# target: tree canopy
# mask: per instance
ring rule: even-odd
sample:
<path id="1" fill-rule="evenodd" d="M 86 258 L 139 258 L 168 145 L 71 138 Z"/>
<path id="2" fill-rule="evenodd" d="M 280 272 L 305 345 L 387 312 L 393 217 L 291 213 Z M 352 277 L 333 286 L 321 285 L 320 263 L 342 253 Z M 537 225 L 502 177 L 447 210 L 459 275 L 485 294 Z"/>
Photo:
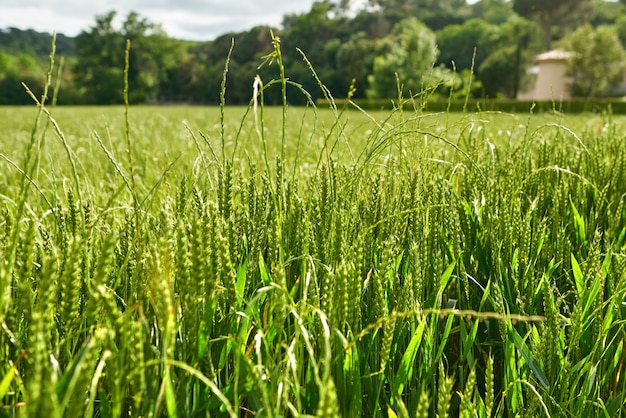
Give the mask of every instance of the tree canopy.
<path id="1" fill-rule="evenodd" d="M 574 53 L 568 67 L 568 73 L 572 78 L 572 93 L 577 96 L 587 97 L 608 95 L 624 78 L 626 70 L 626 53 L 614 29 L 607 26 L 602 26 L 594 28 L 586 24 L 567 36 L 563 41 L 563 47 Z"/>
<path id="2" fill-rule="evenodd" d="M 626 1 L 589 0 L 480 0 L 471 4 L 463 0 L 371 0 L 356 10 L 349 0 L 318 0 L 306 12 L 284 16 L 281 28 L 261 26 L 236 33 L 228 33 L 206 42 L 194 42 L 170 38 L 159 25 L 134 12 L 125 16 L 119 25 L 114 11 L 95 17 L 94 23 L 74 38 L 56 35 L 57 56 L 66 57 L 58 103 L 89 103 L 110 104 L 122 102 L 125 41 L 131 40 L 129 77 L 131 102 L 157 102 L 218 103 L 224 68 L 233 40 L 234 44 L 228 70 L 226 100 L 229 104 L 247 104 L 250 99 L 252 82 L 257 74 L 266 82 L 279 76 L 275 65 L 258 66 L 272 49 L 272 32 L 279 37 L 287 77 L 309 93 L 314 100 L 324 95 L 308 63 L 329 92 L 342 97 L 354 85 L 354 98 L 397 97 L 399 85 L 404 95 L 415 93 L 430 83 L 440 84 L 430 92 L 443 98 L 459 88 L 474 96 L 513 97 L 529 80 L 526 69 L 532 62 L 532 56 L 556 45 L 579 48 L 568 36 L 584 23 L 604 34 L 604 25 L 616 35 L 620 48 L 626 40 Z M 51 43 L 51 35 L 11 28 L 0 32 L 0 103 L 27 103 L 31 100 L 20 84 L 25 81 L 34 91 L 42 91 Z M 615 81 L 606 73 L 576 72 L 577 79 L 611 84 Z M 308 100 L 295 85 L 289 85 L 287 93 L 288 102 L 302 105 Z M 587 89 L 577 84 L 575 95 L 617 93 L 613 88 Z M 280 88 L 271 87 L 263 95 L 269 105 L 281 102 Z"/>
<path id="3" fill-rule="evenodd" d="M 544 31 L 544 37 L 545 45 L 547 50 L 551 49 L 553 37 L 553 28 L 557 25 L 577 24 L 584 20 L 585 16 L 589 16 L 592 5 L 592 0 L 513 0 L 513 9 L 521 16 L 535 18 L 539 21 Z"/>
<path id="4" fill-rule="evenodd" d="M 127 40 L 132 43 L 129 61 L 129 83 L 132 87 L 130 93 L 132 102 L 142 102 L 148 100 L 157 100 L 160 84 L 167 80 L 168 71 L 176 67 L 183 54 L 180 44 L 167 36 L 160 26 L 154 24 L 134 12 L 129 13 L 119 29 L 112 24 L 117 12 L 112 11 L 104 15 L 97 16 L 95 25 L 88 30 L 81 32 L 76 39 L 76 50 L 77 62 L 75 68 L 76 81 L 84 91 L 83 95 L 88 102 L 109 104 L 119 102 L 121 95 L 122 83 L 120 83 L 124 66 L 125 44 Z"/>
<path id="5" fill-rule="evenodd" d="M 382 54 L 376 56 L 373 63 L 373 72 L 369 79 L 369 96 L 375 98 L 382 98 L 397 97 L 399 88 L 405 97 L 415 94 L 424 88 L 432 84 L 433 67 L 439 53 L 437 46 L 435 33 L 415 18 L 407 18 L 396 25 L 391 35 L 383 39 L 381 43 Z"/>

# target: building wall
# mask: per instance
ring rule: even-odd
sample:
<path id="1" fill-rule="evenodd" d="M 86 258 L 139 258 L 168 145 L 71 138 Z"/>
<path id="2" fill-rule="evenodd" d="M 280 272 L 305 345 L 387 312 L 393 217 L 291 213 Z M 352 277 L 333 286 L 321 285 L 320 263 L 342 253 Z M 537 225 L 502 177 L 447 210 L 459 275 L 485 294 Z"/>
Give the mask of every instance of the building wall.
<path id="1" fill-rule="evenodd" d="M 534 88 L 518 95 L 518 99 L 551 100 L 565 100 L 571 98 L 569 91 L 570 78 L 566 76 L 567 61 L 573 56 L 573 53 L 564 50 L 556 49 L 535 56 L 533 60 L 535 65 L 532 69 L 532 73 L 536 75 Z"/>
<path id="2" fill-rule="evenodd" d="M 569 85 L 570 79 L 566 75 L 566 63 L 563 61 L 546 61 L 537 63 L 539 69 L 532 97 L 536 100 L 562 100 L 571 98 L 569 91 Z"/>

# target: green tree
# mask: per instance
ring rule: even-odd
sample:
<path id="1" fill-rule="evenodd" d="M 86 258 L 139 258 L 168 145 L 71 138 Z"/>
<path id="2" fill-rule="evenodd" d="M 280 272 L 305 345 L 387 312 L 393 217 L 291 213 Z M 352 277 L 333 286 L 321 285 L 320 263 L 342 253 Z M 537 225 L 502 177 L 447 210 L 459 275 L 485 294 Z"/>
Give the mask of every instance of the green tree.
<path id="1" fill-rule="evenodd" d="M 455 68 L 459 70 L 472 68 L 477 69 L 491 52 L 492 45 L 499 31 L 498 26 L 489 23 L 482 19 L 475 18 L 467 21 L 460 25 L 449 25 L 437 33 L 437 40 L 440 51 L 438 62 L 449 68 L 453 68 L 453 61 Z M 474 57 L 474 50 L 476 53 Z"/>
<path id="2" fill-rule="evenodd" d="M 166 78 L 168 70 L 176 66 L 183 59 L 184 51 L 180 42 L 167 36 L 165 32 L 160 25 L 152 23 L 141 17 L 135 12 L 130 12 L 122 25 L 121 32 L 124 40 L 131 40 L 131 48 L 129 60 L 129 81 L 131 85 L 130 98 L 132 102 L 157 101 L 160 94 L 160 86 Z"/>
<path id="3" fill-rule="evenodd" d="M 616 1 L 598 0 L 592 0 L 593 12 L 590 22 L 594 27 L 605 24 L 615 24 L 617 19 L 622 15 L 623 17 L 624 5 Z"/>
<path id="4" fill-rule="evenodd" d="M 370 0 L 369 5 L 382 11 L 383 15 L 390 19 L 393 24 L 408 17 L 415 17 L 433 30 L 438 30 L 450 24 L 460 23 L 470 16 L 471 10 L 466 1 L 467 0 Z"/>
<path id="5" fill-rule="evenodd" d="M 626 14 L 622 14 L 617 17 L 615 24 L 616 31 L 619 38 L 623 46 L 626 46 Z"/>
<path id="6" fill-rule="evenodd" d="M 589 24 L 585 24 L 563 39 L 562 46 L 566 49 L 575 53 L 568 65 L 568 75 L 572 77 L 571 91 L 573 96 L 584 97 L 592 97 L 609 95 L 624 79 L 626 68 L 626 53 L 613 27 L 605 26 L 594 28 Z"/>
<path id="7" fill-rule="evenodd" d="M 481 0 L 471 4 L 471 12 L 473 17 L 480 18 L 492 24 L 501 24 L 507 21 L 511 16 L 515 14 L 512 8 L 511 2 L 507 0 Z"/>
<path id="8" fill-rule="evenodd" d="M 240 33 L 230 33 L 220 36 L 213 41 L 200 43 L 190 47 L 187 59 L 179 63 L 175 72 L 172 76 L 175 83 L 179 74 L 184 83 L 182 93 L 177 94 L 186 101 L 219 104 L 222 80 L 224 68 L 233 40 L 234 44 L 228 69 L 225 101 L 230 104 L 245 104 L 250 100 L 252 93 L 252 85 L 255 75 L 259 74 L 265 82 L 277 77 L 276 66 L 259 68 L 259 64 L 263 61 L 262 57 L 268 54 L 272 49 L 271 28 L 264 26 L 259 26 Z M 264 96 L 267 103 L 280 103 L 280 92 L 276 89 L 269 89 Z M 170 96 L 177 93 L 169 92 Z"/>
<path id="9" fill-rule="evenodd" d="M 43 91 L 45 76 L 34 57 L 28 54 L 13 55 L 0 50 L 0 105 L 13 104 L 32 104 L 33 100 L 26 92 L 22 84 L 23 83 L 27 85 L 35 95 L 40 96 Z"/>
<path id="10" fill-rule="evenodd" d="M 376 50 L 376 41 L 366 37 L 365 33 L 359 32 L 354 35 L 348 42 L 342 43 L 337 52 L 336 57 L 336 67 L 341 86 L 347 89 L 354 79 L 356 90 L 354 97 L 359 98 L 365 97 L 368 76 L 373 66 Z"/>
<path id="11" fill-rule="evenodd" d="M 180 41 L 170 39 L 160 27 L 142 18 L 135 12 L 129 13 L 121 28 L 116 28 L 113 23 L 117 12 L 112 11 L 104 15 L 96 17 L 96 23 L 90 30 L 81 32 L 76 39 L 76 48 L 77 60 L 74 70 L 77 83 L 81 86 L 87 102 L 104 104 L 121 103 L 122 96 L 125 43 L 129 39 L 132 45 L 129 59 L 130 63 L 129 69 L 130 99 L 133 103 L 158 99 L 160 83 L 166 79 L 169 70 L 177 65 L 182 59 L 184 52 Z"/>
<path id="12" fill-rule="evenodd" d="M 530 62 L 532 53 L 535 48 L 540 49 L 535 45 L 531 43 L 532 33 L 535 26 L 525 19 L 513 14 L 506 22 L 497 26 L 497 30 L 493 35 L 488 56 L 476 66 L 478 78 L 483 82 L 485 95 L 491 97 L 502 95 L 508 97 L 515 98 L 521 86 L 524 82 L 525 66 Z"/>
<path id="13" fill-rule="evenodd" d="M 286 71 L 289 77 L 301 84 L 305 90 L 312 94 L 314 98 L 321 96 L 320 89 L 309 68 L 303 61 L 301 54 L 296 50 L 299 49 L 306 54 L 307 59 L 311 62 L 321 79 L 332 92 L 343 89 L 338 83 L 334 66 L 337 49 L 341 46 L 341 41 L 338 37 L 338 28 L 347 18 L 339 17 L 335 4 L 329 0 L 315 1 L 309 12 L 298 15 L 294 14 L 283 16 L 283 31 L 281 32 L 282 50 Z M 302 94 L 295 89 L 288 89 L 288 100 L 292 103 L 303 104 L 306 99 Z"/>
<path id="14" fill-rule="evenodd" d="M 431 84 L 430 76 L 433 72 L 433 67 L 439 52 L 436 42 L 436 34 L 415 18 L 407 18 L 396 25 L 391 35 L 382 40 L 382 53 L 376 56 L 373 63 L 373 72 L 368 79 L 369 83 L 368 97 L 377 98 L 390 98 L 397 97 L 398 92 L 397 83 L 398 78 L 403 87 L 401 92 L 406 96 L 418 93 L 424 88 Z"/>
<path id="15" fill-rule="evenodd" d="M 88 31 L 81 31 L 76 40 L 77 63 L 74 69 L 77 83 L 81 86 L 86 102 L 105 104 L 120 103 L 122 99 L 122 78 L 118 78 L 124 66 L 124 39 L 122 34 L 114 28 L 113 21 L 117 13 L 112 11 L 104 15 L 97 16 L 95 25 Z"/>
<path id="16" fill-rule="evenodd" d="M 16 28 L 10 28 L 6 30 L 0 29 L 0 50 L 15 54 L 21 54 L 26 53 L 46 61 L 51 49 L 52 35 L 48 33 L 42 33 L 31 29 L 23 30 Z M 55 40 L 56 54 L 59 56 L 70 56 L 74 55 L 74 39 L 58 33 Z"/>
<path id="17" fill-rule="evenodd" d="M 29 53 L 20 53 L 14 54 L 6 52 L 0 50 L 0 104 L 32 104 L 33 100 L 27 93 L 21 83 L 25 83 L 36 96 L 40 96 L 43 90 L 45 77 L 45 73 L 37 58 Z"/>
<path id="18" fill-rule="evenodd" d="M 553 28 L 558 25 L 578 24 L 590 15 L 592 10 L 592 0 L 513 0 L 513 8 L 521 17 L 536 18 L 540 23 L 544 32 L 544 40 L 546 49 L 551 49 L 553 37 Z"/>

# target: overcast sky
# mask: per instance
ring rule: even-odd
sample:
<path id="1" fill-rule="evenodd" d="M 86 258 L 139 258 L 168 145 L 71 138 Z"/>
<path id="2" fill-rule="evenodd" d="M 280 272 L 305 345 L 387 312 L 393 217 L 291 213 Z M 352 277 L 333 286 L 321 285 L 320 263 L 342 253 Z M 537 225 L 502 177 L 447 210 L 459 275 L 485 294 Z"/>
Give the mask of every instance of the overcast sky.
<path id="1" fill-rule="evenodd" d="M 0 0 L 0 28 L 16 27 L 22 29 L 33 29 L 43 32 L 55 32 L 75 37 L 81 30 L 88 30 L 95 22 L 95 16 L 104 14 L 112 10 L 116 10 L 120 19 L 126 16 L 129 11 L 136 11 L 143 17 L 154 23 L 160 23 L 170 36 L 181 39 L 196 40 L 210 40 L 217 36 L 233 31 L 241 31 L 263 24 L 279 26 L 284 14 L 307 12 L 315 0 Z"/>

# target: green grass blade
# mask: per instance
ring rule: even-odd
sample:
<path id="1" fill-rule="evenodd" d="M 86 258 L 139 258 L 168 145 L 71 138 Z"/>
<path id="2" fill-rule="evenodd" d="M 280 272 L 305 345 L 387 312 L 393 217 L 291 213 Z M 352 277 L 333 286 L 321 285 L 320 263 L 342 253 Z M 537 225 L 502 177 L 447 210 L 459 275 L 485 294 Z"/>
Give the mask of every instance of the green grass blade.
<path id="1" fill-rule="evenodd" d="M 579 299 L 583 300 L 586 288 L 583 277 L 583 274 L 579 264 L 574 254 L 571 254 L 571 261 L 572 271 Z"/>
<path id="2" fill-rule="evenodd" d="M 513 342 L 515 346 L 518 351 L 526 361 L 531 370 L 539 382 L 544 388 L 548 388 L 549 382 L 545 374 L 542 370 L 537 360 L 535 359 L 530 350 L 518 332 L 509 324 L 509 337 Z"/>
<path id="3" fill-rule="evenodd" d="M 405 352 L 402 357 L 398 370 L 394 377 L 392 392 L 396 397 L 400 398 L 407 383 L 411 380 L 414 370 L 414 362 L 426 328 L 426 320 L 421 320 L 413 335 Z"/>

